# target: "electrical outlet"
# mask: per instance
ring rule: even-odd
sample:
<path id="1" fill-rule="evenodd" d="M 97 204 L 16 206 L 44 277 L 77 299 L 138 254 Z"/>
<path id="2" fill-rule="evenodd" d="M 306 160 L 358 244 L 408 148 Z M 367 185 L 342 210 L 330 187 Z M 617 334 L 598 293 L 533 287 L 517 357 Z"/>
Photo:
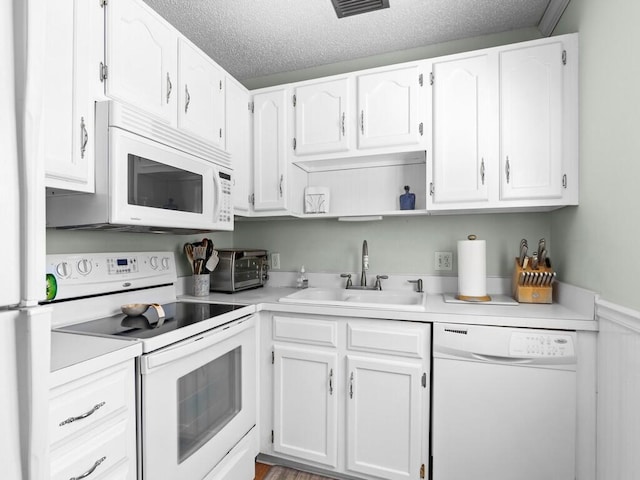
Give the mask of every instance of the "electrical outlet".
<path id="1" fill-rule="evenodd" d="M 452 252 L 435 252 L 435 270 L 446 271 L 452 271 Z"/>
<path id="2" fill-rule="evenodd" d="M 281 268 L 280 258 L 280 254 L 278 253 L 272 253 L 271 256 L 271 269 L 277 270 Z"/>

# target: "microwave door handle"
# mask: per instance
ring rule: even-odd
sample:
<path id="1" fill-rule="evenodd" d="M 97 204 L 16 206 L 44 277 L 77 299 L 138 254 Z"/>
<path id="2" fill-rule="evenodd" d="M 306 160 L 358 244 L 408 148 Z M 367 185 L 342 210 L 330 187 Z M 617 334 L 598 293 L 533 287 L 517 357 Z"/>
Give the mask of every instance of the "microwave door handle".
<path id="1" fill-rule="evenodd" d="M 220 214 L 222 198 L 222 188 L 220 176 L 218 171 L 214 169 L 214 185 L 216 193 L 215 194 L 216 199 L 214 209 L 214 222 L 218 223 Z"/>

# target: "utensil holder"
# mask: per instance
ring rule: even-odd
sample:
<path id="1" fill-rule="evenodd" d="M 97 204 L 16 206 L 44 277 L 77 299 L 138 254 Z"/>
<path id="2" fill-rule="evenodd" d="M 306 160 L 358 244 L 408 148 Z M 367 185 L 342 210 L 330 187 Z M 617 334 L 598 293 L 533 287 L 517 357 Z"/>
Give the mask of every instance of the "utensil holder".
<path id="1" fill-rule="evenodd" d="M 209 295 L 210 287 L 210 274 L 200 274 L 198 275 L 193 275 L 193 296 L 205 296 Z"/>
<path id="2" fill-rule="evenodd" d="M 512 294 L 514 299 L 521 303 L 533 303 L 552 304 L 553 281 L 556 279 L 552 276 L 550 285 L 522 285 L 523 273 L 529 274 L 538 273 L 545 273 L 553 275 L 554 273 L 553 269 L 545 266 L 540 266 L 535 270 L 528 265 L 524 270 L 519 262 L 519 258 L 515 258 L 515 264 L 512 281 Z"/>

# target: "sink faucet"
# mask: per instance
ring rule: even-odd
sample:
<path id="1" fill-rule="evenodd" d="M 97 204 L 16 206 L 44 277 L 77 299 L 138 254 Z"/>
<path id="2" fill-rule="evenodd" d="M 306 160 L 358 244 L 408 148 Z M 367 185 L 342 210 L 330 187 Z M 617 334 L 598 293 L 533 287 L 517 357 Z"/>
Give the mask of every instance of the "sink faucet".
<path id="1" fill-rule="evenodd" d="M 366 272 L 369 268 L 369 263 L 368 248 L 367 241 L 364 239 L 362 247 L 362 268 L 360 285 L 365 288 L 367 284 L 366 276 Z"/>

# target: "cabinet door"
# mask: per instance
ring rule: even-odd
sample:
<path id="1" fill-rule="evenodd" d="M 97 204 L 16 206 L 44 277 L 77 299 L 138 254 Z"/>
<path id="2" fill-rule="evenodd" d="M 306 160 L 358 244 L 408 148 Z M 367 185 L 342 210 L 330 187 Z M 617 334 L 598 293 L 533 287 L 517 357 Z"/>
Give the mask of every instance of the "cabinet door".
<path id="1" fill-rule="evenodd" d="M 348 111 L 349 99 L 348 78 L 306 85 L 296 88 L 294 93 L 295 97 L 294 105 L 295 115 L 295 155 L 302 155 L 339 152 L 349 150 L 348 131 Z"/>
<path id="2" fill-rule="evenodd" d="M 275 345 L 274 350 L 274 451 L 329 466 L 335 467 L 337 456 L 337 357 L 336 353 L 311 348 L 280 346 Z"/>
<path id="3" fill-rule="evenodd" d="M 93 164 L 94 158 L 94 90 L 97 82 L 95 72 L 96 59 L 92 57 L 95 35 L 102 35 L 101 24 L 102 11 L 97 3 L 78 0 L 72 1 L 50 0 L 47 5 L 45 69 L 47 73 L 43 95 L 44 147 L 46 171 L 46 186 L 85 192 L 93 192 L 95 188 Z"/>
<path id="4" fill-rule="evenodd" d="M 286 190 L 287 186 L 286 135 L 286 94 L 284 89 L 271 92 L 261 93 L 254 96 L 254 130 L 253 134 L 254 142 L 254 186 L 255 198 L 254 207 L 255 211 L 266 210 L 287 210 L 287 199 Z"/>
<path id="5" fill-rule="evenodd" d="M 421 467 L 422 414 L 423 388 L 421 384 L 422 372 L 421 363 L 417 361 L 395 361 L 347 355 L 347 401 L 347 464 L 347 470 L 390 480 L 419 478 Z"/>
<path id="6" fill-rule="evenodd" d="M 463 202 L 485 202 L 489 199 L 490 163 L 497 160 L 497 109 L 491 109 L 497 99 L 493 94 L 497 80 L 496 75 L 491 73 L 489 56 L 485 54 L 471 57 L 433 63 L 433 153 L 432 176 L 433 188 L 429 208 L 451 208 Z"/>
<path id="7" fill-rule="evenodd" d="M 184 39 L 179 40 L 179 88 L 178 127 L 197 135 L 224 148 L 224 132 L 225 108 L 224 85 L 225 81 L 224 72 L 220 69 L 198 49 Z"/>
<path id="8" fill-rule="evenodd" d="M 372 148 L 392 146 L 420 144 L 423 126 L 419 118 L 420 104 L 419 98 L 420 80 L 420 74 L 418 66 L 412 66 L 383 72 L 361 75 L 357 76 L 358 120 L 358 148 Z"/>
<path id="9" fill-rule="evenodd" d="M 547 44 L 504 51 L 500 53 L 500 87 L 501 199 L 541 199 L 562 197 L 562 140 L 564 135 L 562 126 L 563 84 L 562 42 Z"/>
<path id="10" fill-rule="evenodd" d="M 177 52 L 177 32 L 142 1 L 120 0 L 110 0 L 107 5 L 106 16 L 106 62 L 108 69 L 105 92 L 109 97 L 138 107 L 172 125 L 176 125 Z"/>
<path id="11" fill-rule="evenodd" d="M 244 87 L 227 78 L 226 87 L 226 148 L 231 156 L 233 171 L 233 204 L 236 211 L 248 212 L 250 208 L 250 200 L 252 180 L 252 170 L 249 139 L 250 133 L 249 93 Z"/>

